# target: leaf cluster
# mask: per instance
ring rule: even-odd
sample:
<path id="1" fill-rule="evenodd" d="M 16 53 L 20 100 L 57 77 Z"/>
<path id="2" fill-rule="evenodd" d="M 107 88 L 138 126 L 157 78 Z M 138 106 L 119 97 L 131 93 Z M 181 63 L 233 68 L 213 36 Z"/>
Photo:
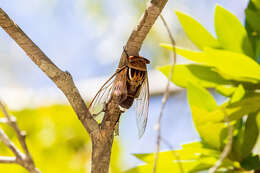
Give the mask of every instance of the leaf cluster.
<path id="1" fill-rule="evenodd" d="M 259 135 L 260 125 L 260 67 L 259 63 L 260 55 L 260 3 L 256 0 L 251 0 L 246 11 L 246 26 L 244 27 L 236 16 L 222 7 L 217 5 L 215 9 L 215 26 L 216 38 L 212 35 L 196 20 L 190 16 L 180 11 L 175 12 L 185 32 L 191 41 L 198 47 L 199 51 L 188 50 L 183 48 L 177 47 L 173 48 L 171 44 L 162 43 L 161 46 L 171 51 L 173 51 L 194 63 L 175 66 L 171 81 L 177 85 L 187 89 L 187 94 L 194 124 L 200 136 L 201 141 L 191 143 L 183 145 L 181 150 L 168 151 L 160 153 L 160 158 L 157 168 L 157 172 L 181 172 L 178 163 L 180 162 L 185 172 L 198 172 L 205 171 L 215 165 L 228 141 L 228 132 L 229 124 L 233 126 L 232 136 L 233 140 L 231 150 L 228 155 L 223 161 L 217 172 L 246 172 L 250 170 L 256 170 L 260 169 L 260 162 L 259 155 L 253 152 Z M 151 172 L 153 168 L 154 153 L 150 154 L 140 154 L 134 155 L 139 159 L 147 163 L 130 170 L 127 172 Z M 220 94 L 227 98 L 227 102 L 218 105 L 211 93 L 206 89 L 213 88 Z M 168 77 L 171 69 L 171 65 L 166 65 L 158 68 L 164 75 Z"/>

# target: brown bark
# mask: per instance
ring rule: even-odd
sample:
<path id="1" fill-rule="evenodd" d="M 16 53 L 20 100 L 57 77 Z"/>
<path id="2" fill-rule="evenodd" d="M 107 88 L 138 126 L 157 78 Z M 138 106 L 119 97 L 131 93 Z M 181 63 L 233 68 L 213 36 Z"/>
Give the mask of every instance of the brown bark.
<path id="1" fill-rule="evenodd" d="M 26 53 L 37 66 L 48 76 L 65 95 L 72 106 L 75 112 L 89 134 L 90 134 L 92 142 L 92 173 L 105 173 L 109 172 L 109 165 L 114 135 L 115 126 L 118 123 L 121 112 L 119 108 L 116 100 L 112 98 L 108 104 L 102 123 L 99 125 L 93 118 L 89 112 L 79 92 L 74 83 L 70 74 L 59 69 L 32 41 L 8 16 L 0 7 L 0 25 L 16 42 Z M 167 2 L 167 0 L 151 0 L 146 9 L 138 24 L 131 34 L 126 44 L 126 48 L 129 55 L 137 55 L 146 36 Z M 126 55 L 122 53 L 119 65 L 121 68 L 125 63 Z"/>

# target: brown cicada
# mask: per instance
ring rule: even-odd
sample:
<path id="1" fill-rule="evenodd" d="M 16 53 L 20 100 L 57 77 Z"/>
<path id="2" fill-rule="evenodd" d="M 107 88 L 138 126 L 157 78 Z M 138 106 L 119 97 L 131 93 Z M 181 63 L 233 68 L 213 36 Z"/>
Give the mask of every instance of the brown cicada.
<path id="1" fill-rule="evenodd" d="M 132 105 L 135 100 L 136 118 L 136 122 L 137 124 L 139 137 L 141 137 L 145 130 L 147 122 L 148 111 L 149 103 L 149 90 L 147 70 L 146 64 L 148 64 L 151 62 L 149 60 L 140 56 L 129 56 L 124 48 L 124 51 L 127 56 L 125 65 L 117 69 L 117 71 L 108 79 L 95 96 L 89 106 L 89 111 L 93 114 L 100 112 L 104 109 L 104 105 L 106 105 L 112 97 L 117 98 L 118 104 L 122 110 L 129 109 Z"/>

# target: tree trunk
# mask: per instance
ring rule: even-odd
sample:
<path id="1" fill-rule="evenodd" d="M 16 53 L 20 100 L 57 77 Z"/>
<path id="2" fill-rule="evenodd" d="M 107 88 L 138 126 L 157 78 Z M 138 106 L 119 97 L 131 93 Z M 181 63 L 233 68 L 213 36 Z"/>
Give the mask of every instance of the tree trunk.
<path id="1" fill-rule="evenodd" d="M 107 173 L 109 172 L 109 168 L 110 162 L 111 152 L 113 141 L 113 133 L 110 137 L 106 138 L 97 139 L 96 137 L 93 141 L 93 137 L 92 139 L 92 163 L 91 173 Z"/>

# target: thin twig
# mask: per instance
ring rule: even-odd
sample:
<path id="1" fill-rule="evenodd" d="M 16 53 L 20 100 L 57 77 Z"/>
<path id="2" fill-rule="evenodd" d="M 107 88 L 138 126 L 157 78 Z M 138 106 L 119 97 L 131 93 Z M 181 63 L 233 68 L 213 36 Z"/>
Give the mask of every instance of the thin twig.
<path id="1" fill-rule="evenodd" d="M 13 152 L 16 157 L 17 158 L 21 159 L 24 158 L 23 154 L 16 148 L 13 142 L 11 142 L 7 135 L 6 135 L 2 129 L 0 129 L 0 140 Z"/>
<path id="2" fill-rule="evenodd" d="M 167 24 L 167 23 L 162 15 L 160 13 L 160 17 L 166 29 L 170 39 L 171 43 L 173 47 L 173 57 L 172 64 L 166 87 L 165 91 L 163 96 L 161 109 L 160 112 L 158 119 L 157 126 L 156 124 L 158 133 L 157 136 L 157 144 L 155 156 L 154 162 L 153 173 L 156 173 L 157 163 L 159 156 L 160 147 L 161 135 L 161 121 L 163 116 L 163 112 L 168 98 L 169 97 L 170 81 L 172 78 L 173 73 L 174 71 L 174 67 L 176 63 L 176 59 L 175 46 L 176 44 L 172 34 Z"/>
<path id="3" fill-rule="evenodd" d="M 209 173 L 215 173 L 219 167 L 220 167 L 224 159 L 227 157 L 231 150 L 233 141 L 233 125 L 231 125 L 226 112 L 224 108 L 223 111 L 223 112 L 225 116 L 225 120 L 228 125 L 228 142 L 225 146 L 223 151 L 220 156 L 218 161 L 216 162 L 214 166 L 209 169 Z"/>
<path id="4" fill-rule="evenodd" d="M 8 122 L 8 123 L 14 130 L 23 149 L 26 154 L 27 157 L 31 160 L 32 160 L 32 157 L 30 153 L 26 144 L 25 139 L 26 134 L 25 132 L 20 130 L 18 126 L 17 127 L 16 118 L 14 117 L 9 115 L 3 104 L 0 101 L 0 107 L 6 118 Z"/>
<path id="5" fill-rule="evenodd" d="M 19 164 L 32 173 L 40 173 L 40 172 L 35 166 L 34 162 L 26 144 L 25 138 L 26 136 L 24 132 L 20 130 L 16 122 L 16 121 L 15 117 L 9 115 L 9 114 L 2 102 L 0 100 L 0 109 L 3 113 L 5 117 L 5 119 L 3 118 L 0 119 L 4 120 L 6 120 L 1 122 L 4 122 L 14 129 L 18 138 L 20 144 L 21 144 L 23 151 L 24 149 L 25 154 L 22 153 L 11 141 L 2 129 L 0 129 L 0 140 L 14 153 L 15 157 L 0 157 L 0 163 L 15 163 Z"/>
<path id="6" fill-rule="evenodd" d="M 16 157 L 0 156 L 0 163 L 18 163 L 16 161 Z"/>

